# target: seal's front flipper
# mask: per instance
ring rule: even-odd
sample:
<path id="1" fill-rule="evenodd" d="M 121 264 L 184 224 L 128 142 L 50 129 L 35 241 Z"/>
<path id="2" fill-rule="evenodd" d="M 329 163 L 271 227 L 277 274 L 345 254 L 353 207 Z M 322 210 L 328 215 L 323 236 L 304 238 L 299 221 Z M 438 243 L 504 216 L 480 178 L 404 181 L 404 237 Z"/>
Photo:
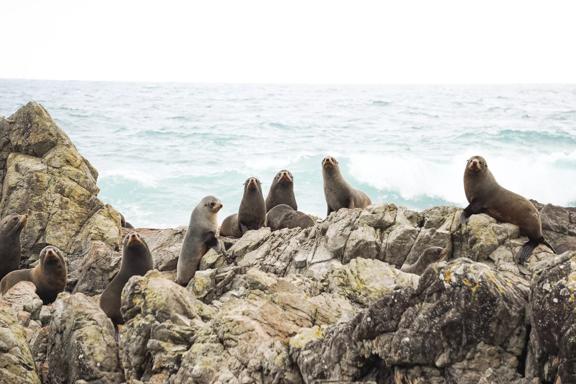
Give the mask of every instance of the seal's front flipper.
<path id="1" fill-rule="evenodd" d="M 206 232 L 203 236 L 203 241 L 207 247 L 211 248 L 215 248 L 218 247 L 219 243 L 217 238 L 214 232 L 212 231 L 208 231 L 210 232 Z"/>
<path id="2" fill-rule="evenodd" d="M 460 217 L 460 223 L 463 225 L 467 224 L 467 221 L 469 217 L 473 214 L 483 213 L 484 209 L 481 204 L 477 201 L 472 201 L 463 211 Z"/>
<path id="3" fill-rule="evenodd" d="M 527 260 L 529 258 L 533 251 L 539 243 L 539 241 L 530 240 L 524 244 L 517 254 L 515 260 L 518 264 L 523 265 Z"/>

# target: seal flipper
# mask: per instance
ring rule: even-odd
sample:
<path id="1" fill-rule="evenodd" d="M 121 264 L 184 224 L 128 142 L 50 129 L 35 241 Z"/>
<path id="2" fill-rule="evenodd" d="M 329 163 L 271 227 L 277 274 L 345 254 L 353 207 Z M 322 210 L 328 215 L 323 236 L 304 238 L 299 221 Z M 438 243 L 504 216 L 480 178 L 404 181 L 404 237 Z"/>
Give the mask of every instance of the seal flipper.
<path id="1" fill-rule="evenodd" d="M 525 243 L 521 248 L 517 254 L 516 257 L 516 262 L 521 265 L 525 264 L 525 263 L 532 253 L 533 251 L 540 242 L 531 239 Z"/>
<path id="2" fill-rule="evenodd" d="M 553 246 L 543 237 L 539 240 L 539 243 L 543 244 L 552 250 L 554 254 L 558 254 L 557 253 Z"/>
<path id="3" fill-rule="evenodd" d="M 476 214 L 483 213 L 484 209 L 479 201 L 475 200 L 470 203 L 463 211 L 460 217 L 460 223 L 465 225 L 466 224 L 468 219 L 472 214 Z"/>
<path id="4" fill-rule="evenodd" d="M 203 241 L 207 248 L 213 248 L 217 251 L 221 250 L 220 249 L 220 243 L 215 234 L 213 231 L 209 231 L 203 235 Z"/>

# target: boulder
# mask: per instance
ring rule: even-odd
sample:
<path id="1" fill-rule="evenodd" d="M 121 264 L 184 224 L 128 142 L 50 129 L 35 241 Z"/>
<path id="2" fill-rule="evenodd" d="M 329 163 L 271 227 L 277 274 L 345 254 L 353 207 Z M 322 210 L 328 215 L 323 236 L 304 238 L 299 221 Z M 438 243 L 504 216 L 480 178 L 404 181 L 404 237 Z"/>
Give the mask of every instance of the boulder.
<path id="1" fill-rule="evenodd" d="M 105 384 L 119 383 L 123 381 L 123 375 L 120 367 L 114 325 L 99 307 L 97 300 L 80 293 L 73 294 L 61 293 L 53 304 L 54 312 L 48 328 L 45 341 L 46 349 L 45 354 L 37 351 L 38 355 L 47 358 L 44 362 L 36 362 L 41 366 L 45 365 L 43 383 L 74 383 L 80 380 Z"/>
<path id="2" fill-rule="evenodd" d="M 7 119 L 0 119 L 0 130 L 2 138 L 0 142 L 0 182 L 2 186 L 0 194 L 0 217 L 12 213 L 28 213 L 28 222 L 22 233 L 23 260 L 28 264 L 27 258 L 36 259 L 40 250 L 48 244 L 56 246 L 66 253 L 79 257 L 87 247 L 88 241 L 99 240 L 113 248 L 118 246 L 120 233 L 120 216 L 115 210 L 98 199 L 97 172 L 78 152 L 66 134 L 59 128 L 45 109 L 35 102 L 30 102 Z"/>
<path id="3" fill-rule="evenodd" d="M 3 384 L 40 384 L 40 379 L 37 373 L 34 361 L 26 339 L 26 333 L 24 329 L 19 323 L 10 306 L 0 300 L 0 377 Z"/>

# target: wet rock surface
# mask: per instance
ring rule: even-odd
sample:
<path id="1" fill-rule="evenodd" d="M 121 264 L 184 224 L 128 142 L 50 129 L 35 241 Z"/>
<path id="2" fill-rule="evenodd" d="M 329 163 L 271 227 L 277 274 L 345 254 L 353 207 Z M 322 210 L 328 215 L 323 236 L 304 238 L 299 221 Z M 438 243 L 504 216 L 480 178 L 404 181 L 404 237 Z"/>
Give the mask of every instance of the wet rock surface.
<path id="1" fill-rule="evenodd" d="M 186 229 L 134 229 L 148 242 L 156 270 L 130 278 L 122 293 L 122 312 L 125 323 L 116 329 L 98 306 L 98 297 L 120 268 L 121 253 L 117 244 L 127 229 L 120 229 L 120 214 L 98 199 L 97 173 L 40 105 L 31 102 L 9 118 L 0 118 L 0 179 L 2 186 L 0 214 L 29 213 L 29 222 L 23 233 L 24 266 L 34 262 L 40 248 L 46 244 L 58 245 L 65 253 L 70 271 L 67 292 L 61 293 L 53 304 L 43 306 L 32 283 L 19 283 L 0 299 L 0 376 L 5 383 L 312 383 L 323 380 L 388 383 L 489 384 L 576 383 L 576 209 L 538 204 L 546 237 L 560 254 L 555 255 L 545 246 L 537 247 L 525 266 L 516 265 L 513 256 L 526 240 L 514 225 L 499 222 L 486 215 L 473 215 L 465 226 L 459 225 L 460 208 L 438 206 L 418 213 L 389 203 L 362 209 L 343 209 L 308 228 L 248 231 L 241 239 L 222 239 L 225 246 L 221 252 L 211 250 L 205 255 L 195 278 L 185 288 L 174 282 L 176 263 Z M 402 264 L 412 264 L 430 247 L 445 248 L 447 259 L 429 265 L 420 276 L 400 271 Z"/>

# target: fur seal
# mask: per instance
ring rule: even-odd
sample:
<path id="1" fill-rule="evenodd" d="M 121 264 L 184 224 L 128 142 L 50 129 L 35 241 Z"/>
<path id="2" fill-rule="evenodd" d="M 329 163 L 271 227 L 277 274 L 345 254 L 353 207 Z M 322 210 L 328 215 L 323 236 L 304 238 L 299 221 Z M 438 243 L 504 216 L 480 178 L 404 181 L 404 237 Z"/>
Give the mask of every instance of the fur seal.
<path id="1" fill-rule="evenodd" d="M 121 219 L 121 227 L 123 228 L 132 229 L 134 228 L 132 224 L 126 221 L 126 220 L 123 214 L 120 213 Z"/>
<path id="2" fill-rule="evenodd" d="M 468 217 L 473 214 L 486 213 L 498 221 L 511 223 L 518 226 L 522 234 L 526 235 L 530 239 L 522 247 L 516 256 L 517 262 L 523 264 L 528 258 L 536 246 L 541 243 L 547 246 L 555 252 L 553 247 L 544 239 L 539 212 L 531 202 L 525 198 L 500 186 L 488 168 L 486 160 L 480 156 L 474 156 L 467 161 L 464 176 L 464 189 L 469 204 L 463 211 L 461 217 L 461 223 L 466 224 Z"/>
<path id="3" fill-rule="evenodd" d="M 202 256 L 207 252 L 209 248 L 213 247 L 219 250 L 220 246 L 216 235 L 218 227 L 217 214 L 223 205 L 220 200 L 213 196 L 205 196 L 193 210 L 178 260 L 177 267 L 177 275 L 176 282 L 185 286 L 194 275 L 200 263 Z"/>
<path id="4" fill-rule="evenodd" d="M 279 204 L 272 208 L 266 215 L 266 226 L 270 227 L 271 231 L 279 230 L 285 228 L 294 228 L 298 227 L 303 228 L 307 228 L 314 225 L 314 221 L 311 217 L 304 213 L 296 210 L 286 204 Z"/>
<path id="5" fill-rule="evenodd" d="M 256 230 L 260 228 L 264 225 L 266 213 L 266 209 L 260 182 L 257 178 L 253 177 L 247 179 L 244 185 L 244 192 L 238 213 L 229 216 L 224 220 L 220 229 L 220 236 L 240 238 L 243 234 L 249 230 Z"/>
<path id="6" fill-rule="evenodd" d="M 414 264 L 408 264 L 404 263 L 401 268 L 401 271 L 414 274 L 421 275 L 424 271 L 429 265 L 444 259 L 448 254 L 447 250 L 443 248 L 435 246 L 433 246 L 424 250 L 418 259 Z"/>
<path id="7" fill-rule="evenodd" d="M 327 204 L 327 215 L 342 208 L 366 208 L 371 204 L 371 200 L 365 193 L 350 186 L 343 177 L 340 171 L 338 162 L 334 157 L 328 156 L 322 160 L 322 164 L 324 185 L 324 191 Z"/>
<path id="8" fill-rule="evenodd" d="M 121 303 L 121 296 L 122 290 L 131 276 L 137 275 L 141 276 L 145 275 L 147 271 L 153 269 L 153 259 L 146 243 L 142 237 L 137 232 L 131 232 L 126 235 L 123 240 L 123 253 L 119 272 L 116 275 L 104 290 L 100 298 L 100 307 L 115 324 L 123 324 L 123 319 L 120 311 Z"/>
<path id="9" fill-rule="evenodd" d="M 31 281 L 36 287 L 36 292 L 45 305 L 54 301 L 59 293 L 65 290 L 67 279 L 67 271 L 66 264 L 61 252 L 57 247 L 51 246 L 46 246 L 40 253 L 40 259 L 38 265 L 31 269 L 13 271 L 6 275 L 0 282 L 0 289 L 3 294 L 20 281 Z"/>
<path id="10" fill-rule="evenodd" d="M 0 279 L 1 279 L 10 272 L 18 269 L 21 258 L 21 251 L 20 238 L 21 232 L 27 221 L 27 215 L 23 215 L 9 214 L 0 221 Z"/>
<path id="11" fill-rule="evenodd" d="M 287 170 L 282 170 L 275 175 L 266 200 L 266 212 L 269 212 L 271 209 L 280 204 L 286 204 L 296 210 L 298 209 L 294 193 L 293 175 Z"/>

